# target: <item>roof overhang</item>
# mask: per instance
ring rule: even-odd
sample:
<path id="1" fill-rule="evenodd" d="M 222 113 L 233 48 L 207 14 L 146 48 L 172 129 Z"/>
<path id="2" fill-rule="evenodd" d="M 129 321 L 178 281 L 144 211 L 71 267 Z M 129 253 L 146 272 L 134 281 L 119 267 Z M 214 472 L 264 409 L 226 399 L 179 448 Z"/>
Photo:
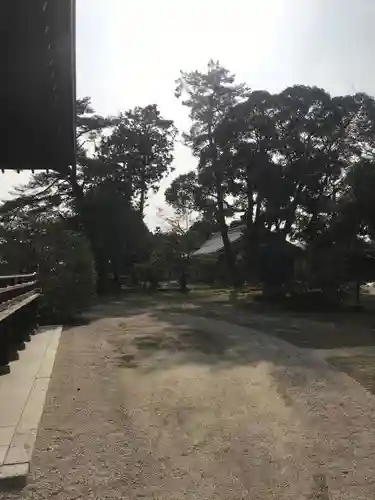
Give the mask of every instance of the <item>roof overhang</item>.
<path id="1" fill-rule="evenodd" d="M 43 169 L 51 169 L 66 172 L 69 166 L 75 163 L 75 0 L 2 0 L 1 21 L 2 42 L 7 51 L 6 61 L 2 59 L 0 105 L 1 112 L 0 149 L 0 169 L 26 170 Z"/>
<path id="2" fill-rule="evenodd" d="M 224 243 L 220 232 L 211 234 L 211 236 L 199 249 L 192 253 L 192 257 L 206 257 L 215 255 L 224 249 Z M 269 239 L 261 245 L 265 246 L 276 243 L 277 241 L 291 250 L 295 252 L 300 253 L 305 250 L 305 246 L 301 243 L 284 239 L 281 235 L 275 232 L 269 231 L 267 233 Z M 228 229 L 228 238 L 231 243 L 237 242 L 243 237 L 245 230 L 244 224 Z"/>
<path id="3" fill-rule="evenodd" d="M 197 250 L 191 255 L 194 257 L 200 257 L 211 256 L 223 250 L 224 244 L 221 233 L 217 231 L 217 233 L 212 234 L 210 238 Z M 228 229 L 228 238 L 231 243 L 233 243 L 241 239 L 243 235 L 244 227 L 243 225 Z"/>

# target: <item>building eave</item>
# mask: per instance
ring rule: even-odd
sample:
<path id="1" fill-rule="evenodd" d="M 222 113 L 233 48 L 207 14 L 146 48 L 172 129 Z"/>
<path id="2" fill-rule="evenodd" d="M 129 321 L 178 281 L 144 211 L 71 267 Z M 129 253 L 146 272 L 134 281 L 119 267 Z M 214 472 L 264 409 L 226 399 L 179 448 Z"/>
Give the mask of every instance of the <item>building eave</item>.
<path id="1" fill-rule="evenodd" d="M 52 169 L 64 172 L 75 163 L 75 0 L 3 0 L 1 21 L 2 39 L 3 47 L 7 47 L 7 58 L 2 64 L 0 103 L 2 111 L 1 129 L 0 170 L 27 170 Z"/>

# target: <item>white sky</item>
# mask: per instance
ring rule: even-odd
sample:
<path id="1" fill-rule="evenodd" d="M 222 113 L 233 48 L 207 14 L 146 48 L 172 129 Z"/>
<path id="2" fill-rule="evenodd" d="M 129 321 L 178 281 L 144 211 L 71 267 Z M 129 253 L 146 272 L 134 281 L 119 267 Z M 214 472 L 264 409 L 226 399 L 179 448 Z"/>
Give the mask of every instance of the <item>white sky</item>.
<path id="1" fill-rule="evenodd" d="M 228 2 L 217 0 L 77 0 L 77 96 L 91 96 L 94 108 L 102 114 L 114 114 L 134 106 L 157 103 L 166 118 L 173 119 L 179 128 L 188 128 L 187 111 L 174 96 L 174 82 L 181 70 L 203 69 L 210 58 L 217 59 L 237 75 L 239 81 L 246 81 L 251 88 L 278 91 L 289 85 L 298 83 L 322 86 L 334 94 L 362 91 L 375 94 L 375 67 L 374 63 L 375 43 L 375 0 L 232 0 Z M 177 144 L 175 154 L 176 175 L 195 167 L 195 160 L 184 146 Z M 163 182 L 161 191 L 151 199 L 146 219 L 151 229 L 160 223 L 155 210 L 163 205 L 163 190 L 170 180 Z M 27 174 L 8 173 L 0 175 L 0 197 L 5 198 L 11 187 L 25 179 Z"/>

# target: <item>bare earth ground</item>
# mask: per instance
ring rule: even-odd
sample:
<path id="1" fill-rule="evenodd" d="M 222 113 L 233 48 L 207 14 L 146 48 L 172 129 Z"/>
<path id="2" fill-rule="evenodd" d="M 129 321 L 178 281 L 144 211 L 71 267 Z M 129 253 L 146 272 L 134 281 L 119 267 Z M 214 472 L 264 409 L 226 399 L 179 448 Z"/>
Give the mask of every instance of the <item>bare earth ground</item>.
<path id="1" fill-rule="evenodd" d="M 167 500 L 190 499 L 270 499 L 369 500 L 375 498 L 375 401 L 373 396 L 354 380 L 317 357 L 312 351 L 301 349 L 263 332 L 281 327 L 277 318 L 261 317 L 248 318 L 250 326 L 242 326 L 212 317 L 212 311 L 189 304 L 128 300 L 94 308 L 90 323 L 65 330 L 61 341 L 32 464 L 30 483 L 23 492 L 3 494 L 0 498 L 52 499 L 150 499 Z M 297 326 L 282 320 L 284 330 Z M 245 324 L 245 317 L 238 320 Z"/>

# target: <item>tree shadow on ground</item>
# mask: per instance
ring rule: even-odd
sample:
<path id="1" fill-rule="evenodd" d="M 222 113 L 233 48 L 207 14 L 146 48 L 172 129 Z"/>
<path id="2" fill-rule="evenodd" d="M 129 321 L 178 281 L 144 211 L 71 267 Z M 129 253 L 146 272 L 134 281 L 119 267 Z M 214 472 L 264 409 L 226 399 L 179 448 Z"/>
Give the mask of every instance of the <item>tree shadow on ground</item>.
<path id="1" fill-rule="evenodd" d="M 212 370 L 223 370 L 251 366 L 265 373 L 286 404 L 290 405 L 304 393 L 315 387 L 321 387 L 322 381 L 334 378 L 339 372 L 323 362 L 312 357 L 310 352 L 286 342 L 292 336 L 298 339 L 297 343 L 306 347 L 305 339 L 314 339 L 306 345 L 310 347 L 320 337 L 326 347 L 327 324 L 321 326 L 316 322 L 271 314 L 255 314 L 240 310 L 233 303 L 210 303 L 190 297 L 134 295 L 130 297 L 117 297 L 103 304 L 98 304 L 85 316 L 90 325 L 77 326 L 77 334 L 84 329 L 94 327 L 93 333 L 98 336 L 98 341 L 112 344 L 114 356 L 107 361 L 127 370 L 138 369 L 132 373 L 160 373 L 165 370 L 192 365 L 206 367 Z M 341 334 L 333 329 L 331 337 Z M 357 333 L 351 332 L 353 338 Z"/>
<path id="2" fill-rule="evenodd" d="M 198 300 L 194 297 L 147 295 L 133 295 L 126 297 L 117 297 L 103 304 L 98 304 L 86 315 L 86 321 L 93 322 L 112 318 L 120 320 L 114 323 L 115 329 L 119 326 L 118 331 L 109 335 L 111 343 L 115 344 L 115 363 L 122 368 L 141 368 L 146 371 L 152 371 L 190 363 L 208 366 L 212 369 L 218 368 L 267 363 L 276 387 L 286 403 L 291 404 L 290 388 L 319 385 L 324 377 L 332 368 L 321 363 L 311 365 L 311 356 L 308 351 L 304 357 L 300 347 L 319 348 L 327 349 L 336 347 L 374 345 L 374 333 L 369 329 L 360 334 L 350 326 L 343 328 L 331 323 L 314 321 L 293 316 L 259 313 L 251 313 L 238 308 L 235 303 Z M 362 383 L 362 378 L 358 374 L 348 373 Z M 201 322 L 213 320 L 213 326 L 208 327 Z M 138 318 L 149 318 L 144 325 Z M 286 342 L 272 341 L 272 336 Z M 154 325 L 150 330 L 147 326 L 147 321 Z M 362 385 L 368 388 L 367 378 Z M 332 364 L 342 370 L 338 363 Z M 268 341 L 266 335 L 271 335 Z M 285 377 L 287 371 L 289 376 Z"/>
<path id="3" fill-rule="evenodd" d="M 272 309 L 259 311 L 248 311 L 242 304 L 235 301 L 229 302 L 204 302 L 195 300 L 182 306 L 178 304 L 171 304 L 164 309 L 170 312 L 187 312 L 193 315 L 225 320 L 235 324 L 259 330 L 263 333 L 272 335 L 303 348 L 318 349 L 327 349 L 343 347 L 375 346 L 375 327 L 368 324 L 360 326 L 348 322 L 344 323 L 332 317 L 323 321 L 315 317 L 308 317 L 285 312 L 279 313 Z"/>
<path id="4" fill-rule="evenodd" d="M 107 298 L 102 300 L 80 315 L 64 323 L 64 328 L 65 330 L 79 326 L 88 325 L 94 321 L 101 319 L 112 317 L 129 317 L 146 312 L 151 308 L 156 307 L 163 302 L 155 296 L 151 295 L 139 294 L 126 295 L 122 294 L 118 296 Z"/>
<path id="5" fill-rule="evenodd" d="M 277 314 L 273 311 L 258 313 L 250 312 L 238 307 L 235 303 L 226 304 L 208 305 L 196 304 L 188 310 L 189 314 L 227 321 L 239 325 L 259 330 L 263 333 L 274 336 L 302 348 L 317 349 L 330 349 L 344 347 L 375 346 L 375 328 L 368 325 L 357 326 L 350 323 L 343 324 L 332 319 L 328 321 L 321 321 L 291 314 Z M 177 312 L 182 309 L 177 306 L 172 306 L 167 310 Z"/>
<path id="6" fill-rule="evenodd" d="M 259 330 L 263 333 L 272 335 L 303 348 L 322 349 L 345 347 L 371 346 L 375 345 L 375 327 L 370 323 L 359 326 L 343 320 L 341 316 L 329 316 L 322 320 L 318 316 L 309 317 L 292 313 L 279 312 L 272 308 L 250 309 L 246 307 L 241 299 L 237 300 L 235 297 L 230 300 L 222 294 L 198 296 L 193 294 L 184 295 L 179 293 L 163 294 L 132 294 L 119 296 L 95 306 L 83 316 L 82 321 L 88 322 L 107 317 L 130 317 L 138 314 L 154 312 L 173 313 L 183 312 L 192 315 L 227 321 L 239 325 Z"/>
<path id="7" fill-rule="evenodd" d="M 366 355 L 354 355 L 341 357 L 334 357 L 327 358 L 327 361 L 341 371 L 343 371 L 356 380 L 364 387 L 373 394 L 375 394 L 375 358 L 374 354 Z"/>
<path id="8" fill-rule="evenodd" d="M 226 338 L 219 337 L 211 332 L 193 329 L 187 325 L 178 324 L 180 325 L 174 325 L 173 332 L 166 332 L 165 327 L 162 336 L 146 334 L 141 334 L 134 339 L 133 344 L 134 349 L 132 354 L 126 353 L 119 356 L 119 367 L 134 368 L 140 365 L 145 359 L 150 358 L 157 353 L 164 353 L 165 357 L 169 359 L 168 365 L 176 363 L 170 356 L 177 355 L 181 355 L 176 358 L 178 363 L 193 363 L 214 364 L 224 360 L 228 357 L 226 351 L 229 345 Z M 160 364 L 153 365 L 148 364 L 148 368 L 154 369 L 155 366 L 160 367 Z M 125 350 L 127 349 L 128 345 L 126 345 Z"/>
<path id="9" fill-rule="evenodd" d="M 258 370 L 266 377 L 287 406 L 292 406 L 297 398 L 305 397 L 312 389 L 322 387 L 327 380 L 333 380 L 338 372 L 323 361 L 313 358 L 311 353 L 279 340 L 272 340 L 252 329 L 222 321 L 213 320 L 209 318 L 195 317 L 187 314 L 166 312 L 162 310 L 154 310 L 149 315 L 148 322 L 159 327 L 137 328 L 137 320 L 133 318 L 127 325 L 127 330 L 116 338 L 117 363 L 120 368 L 137 369 L 137 376 L 144 374 L 156 374 L 180 367 L 200 366 L 219 371 L 248 367 Z M 243 372 L 245 379 L 250 375 Z M 340 384 L 338 391 L 342 389 Z"/>

